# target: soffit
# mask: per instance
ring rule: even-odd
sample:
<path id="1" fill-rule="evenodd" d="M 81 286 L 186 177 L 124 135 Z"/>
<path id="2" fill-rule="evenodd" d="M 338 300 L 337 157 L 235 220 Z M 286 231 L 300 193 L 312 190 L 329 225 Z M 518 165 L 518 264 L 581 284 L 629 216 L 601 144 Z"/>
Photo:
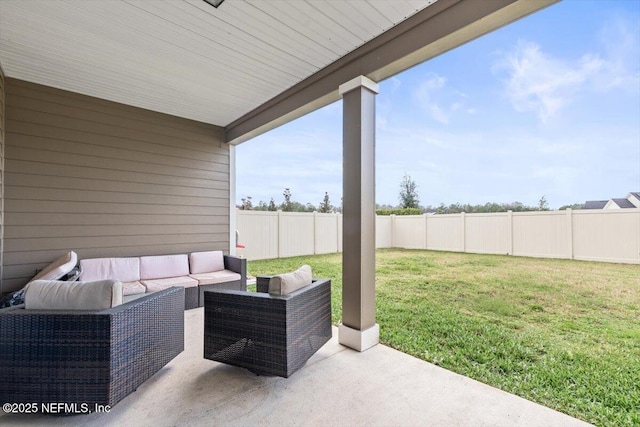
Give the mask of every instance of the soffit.
<path id="1" fill-rule="evenodd" d="M 360 0 L 338 1 L 308 0 L 227 0 L 217 10 L 201 0 L 172 0 L 168 1 L 0 0 L 0 60 L 6 76 L 221 126 L 226 126 L 435 2 L 437 0 Z"/>

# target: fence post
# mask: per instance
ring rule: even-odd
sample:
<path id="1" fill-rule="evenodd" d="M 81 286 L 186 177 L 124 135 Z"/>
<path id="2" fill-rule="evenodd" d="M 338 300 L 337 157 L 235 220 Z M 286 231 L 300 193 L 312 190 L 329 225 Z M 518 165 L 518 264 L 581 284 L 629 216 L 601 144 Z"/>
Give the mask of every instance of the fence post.
<path id="1" fill-rule="evenodd" d="M 568 243 L 568 259 L 573 259 L 573 230 L 572 221 L 573 213 L 571 208 L 567 208 L 566 211 L 567 211 Z"/>
<path id="2" fill-rule="evenodd" d="M 513 255 L 513 249 L 514 245 L 513 238 L 513 213 L 512 209 L 507 211 L 509 225 L 508 234 L 509 243 L 508 246 L 508 251 L 507 255 Z"/>
<path id="3" fill-rule="evenodd" d="M 466 252 L 466 223 L 465 212 L 461 212 L 460 215 L 461 216 L 462 242 L 461 252 Z"/>

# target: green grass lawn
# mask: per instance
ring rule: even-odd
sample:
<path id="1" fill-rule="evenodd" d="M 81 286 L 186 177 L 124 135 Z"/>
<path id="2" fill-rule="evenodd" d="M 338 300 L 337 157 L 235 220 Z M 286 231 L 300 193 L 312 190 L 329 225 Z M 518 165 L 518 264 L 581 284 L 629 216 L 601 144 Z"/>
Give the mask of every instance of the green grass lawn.
<path id="1" fill-rule="evenodd" d="M 640 425 L 640 266 L 632 265 L 395 249 L 377 251 L 376 307 L 382 343 L 427 361 L 600 426 Z M 249 262 L 249 274 L 268 275 L 295 269 L 305 263 L 312 266 L 315 276 L 332 278 L 332 316 L 336 325 L 341 317 L 341 254 L 325 255 Z"/>

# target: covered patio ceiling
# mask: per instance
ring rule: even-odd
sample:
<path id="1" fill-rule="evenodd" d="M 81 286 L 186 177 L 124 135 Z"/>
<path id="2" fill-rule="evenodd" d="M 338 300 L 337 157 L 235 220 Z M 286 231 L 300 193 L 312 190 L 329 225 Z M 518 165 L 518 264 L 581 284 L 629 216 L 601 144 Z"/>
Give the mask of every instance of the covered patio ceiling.
<path id="1" fill-rule="evenodd" d="M 546 6 L 558 0 L 361 0 L 339 1 L 303 0 L 226 0 L 217 10 L 202 0 L 176 0 L 166 1 L 120 0 L 87 1 L 81 0 L 1 0 L 0 5 L 0 62 L 6 76 L 224 127 L 227 142 L 237 144 L 286 122 L 339 99 L 338 86 L 360 74 L 379 81 Z"/>

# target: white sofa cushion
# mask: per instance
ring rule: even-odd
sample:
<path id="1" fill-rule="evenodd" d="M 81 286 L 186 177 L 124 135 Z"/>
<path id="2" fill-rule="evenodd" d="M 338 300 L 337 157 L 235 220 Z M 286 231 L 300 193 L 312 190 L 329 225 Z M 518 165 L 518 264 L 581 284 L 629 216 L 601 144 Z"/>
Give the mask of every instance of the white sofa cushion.
<path id="1" fill-rule="evenodd" d="M 148 280 L 143 280 L 142 283 L 145 287 L 148 293 L 160 291 L 169 288 L 173 286 L 178 286 L 186 288 L 194 287 L 198 287 L 198 281 L 188 276 L 182 276 L 180 277 L 176 277 L 164 278 Z"/>
<path id="2" fill-rule="evenodd" d="M 74 282 L 38 280 L 29 283 L 25 289 L 25 309 L 58 310 L 99 310 L 117 306 L 122 304 L 123 295 L 121 282 L 116 280 L 107 280 L 87 282 Z"/>
<path id="3" fill-rule="evenodd" d="M 224 256 L 222 251 L 207 251 L 203 252 L 195 252 L 190 254 L 190 270 L 191 274 L 195 274 L 206 273 L 224 270 Z"/>
<path id="4" fill-rule="evenodd" d="M 32 280 L 55 280 L 60 278 L 71 271 L 77 265 L 77 254 L 73 251 L 69 251 L 50 264 L 38 273 Z"/>
<path id="5" fill-rule="evenodd" d="M 205 285 L 216 284 L 235 281 L 241 280 L 241 275 L 235 272 L 228 270 L 222 270 L 213 272 L 196 274 L 191 274 L 190 277 L 197 280 L 200 285 Z"/>
<path id="6" fill-rule="evenodd" d="M 180 254 L 178 255 L 145 256 L 140 258 L 140 279 L 143 280 L 170 278 L 189 275 L 189 266 L 187 254 Z"/>
<path id="7" fill-rule="evenodd" d="M 123 296 L 142 294 L 146 293 L 146 289 L 144 285 L 140 282 L 139 281 L 135 281 L 133 282 L 124 282 L 122 283 L 123 289 Z"/>
<path id="8" fill-rule="evenodd" d="M 131 257 L 127 258 L 104 258 L 84 259 L 79 262 L 82 270 L 79 281 L 91 281 L 111 279 L 126 282 L 134 282 L 140 280 L 140 259 L 136 257 Z"/>
<path id="9" fill-rule="evenodd" d="M 304 265 L 295 271 L 290 273 L 282 274 L 271 277 L 269 284 L 269 293 L 275 295 L 285 295 L 311 284 L 312 282 L 312 271 L 310 265 Z"/>

